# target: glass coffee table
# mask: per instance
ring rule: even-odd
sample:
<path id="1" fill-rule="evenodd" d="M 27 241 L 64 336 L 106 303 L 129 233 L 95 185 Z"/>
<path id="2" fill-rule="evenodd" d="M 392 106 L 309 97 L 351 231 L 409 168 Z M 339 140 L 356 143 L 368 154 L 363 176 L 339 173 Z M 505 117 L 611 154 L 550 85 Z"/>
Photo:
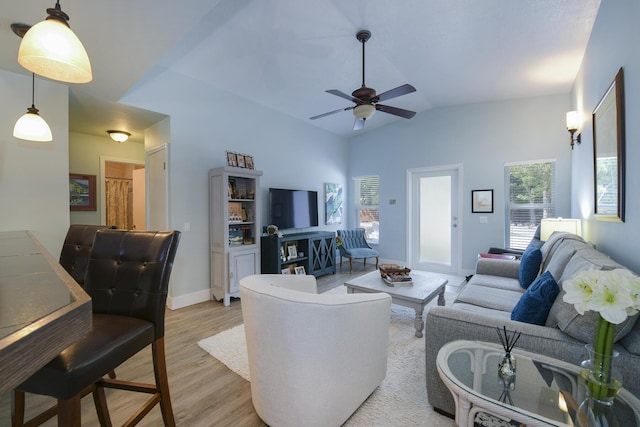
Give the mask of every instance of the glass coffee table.
<path id="1" fill-rule="evenodd" d="M 498 378 L 498 363 L 504 351 L 500 345 L 477 341 L 453 341 L 443 346 L 439 351 L 436 363 L 440 377 L 452 394 L 456 405 L 456 421 L 459 426 L 473 426 L 476 414 L 480 412 L 488 413 L 507 420 L 514 420 L 530 426 L 572 426 L 576 410 L 584 398 L 585 392 L 578 366 L 559 360 L 529 352 L 516 350 L 512 352 L 516 359 L 516 376 L 512 384 L 507 384 Z M 640 401 L 625 389 L 621 390 L 614 404 L 615 412 L 620 426 L 631 427 L 640 427 Z"/>

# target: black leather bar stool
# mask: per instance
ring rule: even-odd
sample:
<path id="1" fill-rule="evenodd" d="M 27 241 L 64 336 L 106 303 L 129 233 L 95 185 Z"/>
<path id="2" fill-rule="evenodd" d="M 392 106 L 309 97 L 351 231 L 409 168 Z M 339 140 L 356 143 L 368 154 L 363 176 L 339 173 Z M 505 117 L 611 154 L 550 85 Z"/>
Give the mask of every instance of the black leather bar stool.
<path id="1" fill-rule="evenodd" d="M 169 394 L 164 345 L 164 315 L 170 275 L 180 236 L 178 231 L 167 232 L 98 230 L 89 257 L 84 286 L 86 292 L 93 298 L 93 329 L 87 336 L 66 349 L 17 388 L 13 393 L 12 420 L 14 426 L 24 426 L 25 392 L 51 396 L 57 399 L 58 425 L 68 427 L 80 426 L 80 401 L 82 396 L 92 392 L 101 426 L 111 426 L 103 387 L 147 393 L 152 395 L 145 405 L 129 418 L 125 425 L 135 425 L 159 402 L 165 426 L 174 426 L 175 422 Z M 155 384 L 143 384 L 105 378 L 106 374 L 150 344 L 153 356 Z M 53 408 L 44 413 L 46 417 L 37 417 L 33 420 L 37 426 L 57 410 Z"/>

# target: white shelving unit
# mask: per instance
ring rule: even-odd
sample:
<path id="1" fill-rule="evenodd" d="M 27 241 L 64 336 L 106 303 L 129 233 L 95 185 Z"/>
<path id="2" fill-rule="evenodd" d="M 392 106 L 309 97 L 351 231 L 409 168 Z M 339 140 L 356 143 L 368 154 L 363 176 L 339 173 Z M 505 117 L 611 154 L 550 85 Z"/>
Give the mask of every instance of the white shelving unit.
<path id="1" fill-rule="evenodd" d="M 260 229 L 261 207 L 259 179 L 263 172 L 256 170 L 227 166 L 210 170 L 209 175 L 210 197 L 210 241 L 211 263 L 211 295 L 214 300 L 222 300 L 225 306 L 229 306 L 231 297 L 239 297 L 239 282 L 243 277 L 260 273 Z"/>

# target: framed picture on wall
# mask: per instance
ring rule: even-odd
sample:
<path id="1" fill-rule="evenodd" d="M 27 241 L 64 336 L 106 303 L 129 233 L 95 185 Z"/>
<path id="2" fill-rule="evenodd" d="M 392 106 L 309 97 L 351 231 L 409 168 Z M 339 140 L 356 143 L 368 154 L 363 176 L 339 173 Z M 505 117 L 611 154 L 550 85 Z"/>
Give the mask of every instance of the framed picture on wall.
<path id="1" fill-rule="evenodd" d="M 472 213 L 493 213 L 493 192 L 492 188 L 487 190 L 472 190 Z"/>
<path id="2" fill-rule="evenodd" d="M 69 195 L 70 211 L 96 211 L 96 175 L 69 174 Z"/>

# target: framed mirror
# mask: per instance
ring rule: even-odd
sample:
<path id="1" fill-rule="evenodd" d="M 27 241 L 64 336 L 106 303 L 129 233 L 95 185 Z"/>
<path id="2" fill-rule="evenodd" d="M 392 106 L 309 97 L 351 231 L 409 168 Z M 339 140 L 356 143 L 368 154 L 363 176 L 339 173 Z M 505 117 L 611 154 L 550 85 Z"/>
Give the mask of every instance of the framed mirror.
<path id="1" fill-rule="evenodd" d="M 625 135 L 623 69 L 620 68 L 614 80 L 605 93 L 593 112 L 594 181 L 595 207 L 595 216 L 597 220 L 624 222 L 625 202 Z"/>

